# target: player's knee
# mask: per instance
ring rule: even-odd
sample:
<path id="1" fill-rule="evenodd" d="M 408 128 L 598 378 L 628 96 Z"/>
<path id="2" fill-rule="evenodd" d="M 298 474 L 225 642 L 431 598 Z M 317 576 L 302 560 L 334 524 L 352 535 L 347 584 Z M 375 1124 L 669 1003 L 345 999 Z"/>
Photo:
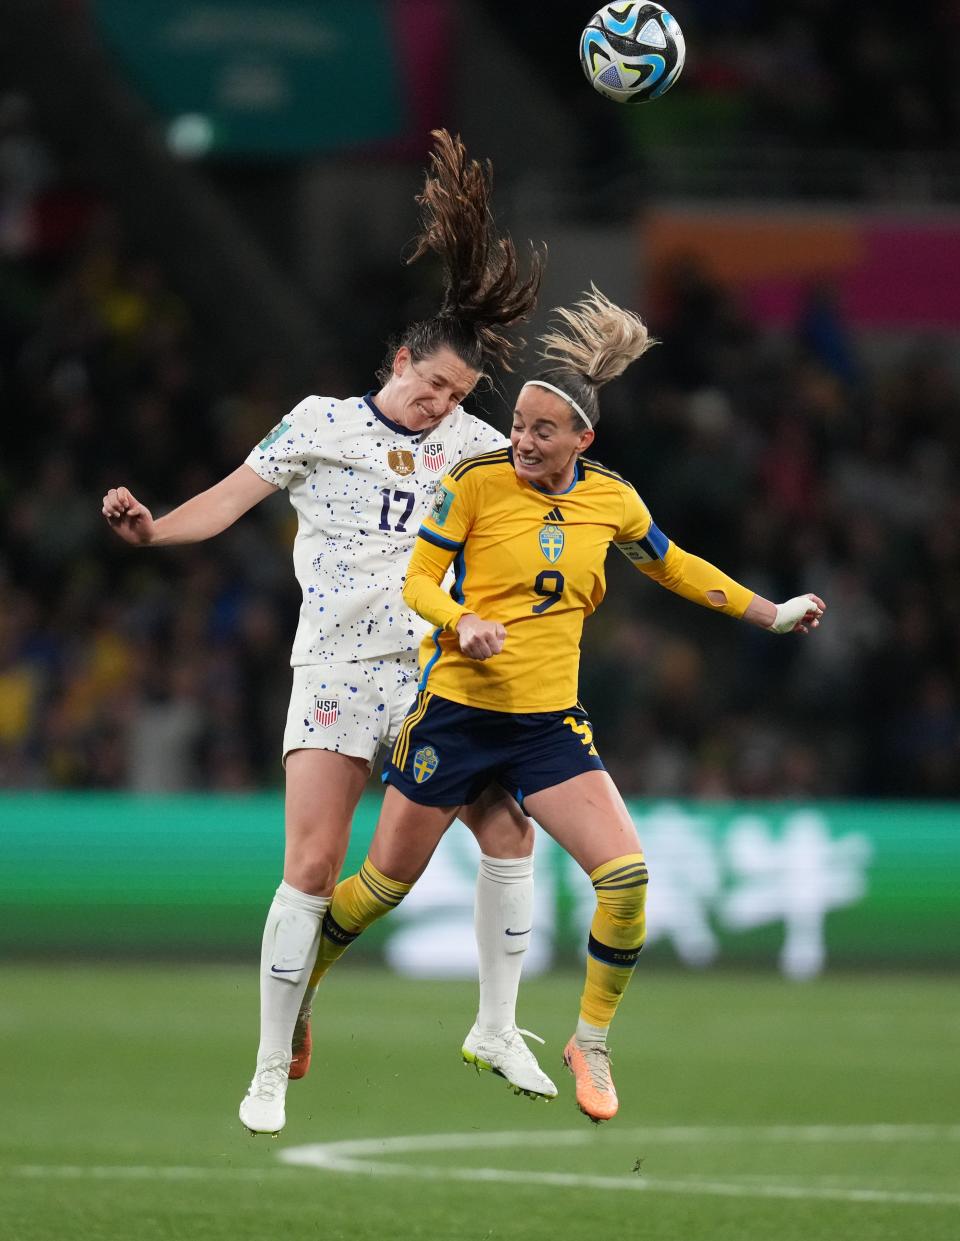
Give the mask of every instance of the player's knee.
<path id="1" fill-rule="evenodd" d="M 646 930 L 645 906 L 646 892 L 646 872 L 644 867 L 642 872 L 630 877 L 624 884 L 604 887 L 595 883 L 597 898 L 597 910 L 592 922 L 588 943 L 588 953 L 591 958 L 615 969 L 633 969 L 645 942 Z"/>
<path id="2" fill-rule="evenodd" d="M 535 837 L 534 823 L 523 812 L 515 800 L 503 793 L 487 790 L 472 804 L 462 808 L 459 816 L 475 836 L 483 854 L 489 857 L 508 859 L 528 858 L 533 852 Z"/>
<path id="3" fill-rule="evenodd" d="M 598 908 L 618 928 L 636 928 L 642 934 L 645 929 L 645 909 L 648 878 L 648 871 L 642 854 L 636 853 L 617 858 L 592 873 L 591 877 L 596 893 Z"/>
<path id="4" fill-rule="evenodd" d="M 337 881 L 340 866 L 339 859 L 312 856 L 305 853 L 292 855 L 288 852 L 284 866 L 284 881 L 302 892 L 315 896 L 330 895 Z"/>
<path id="5" fill-rule="evenodd" d="M 535 840 L 535 832 L 532 822 L 524 818 L 515 820 L 505 817 L 496 823 L 468 824 L 484 855 L 507 859 L 524 859 L 532 856 Z"/>

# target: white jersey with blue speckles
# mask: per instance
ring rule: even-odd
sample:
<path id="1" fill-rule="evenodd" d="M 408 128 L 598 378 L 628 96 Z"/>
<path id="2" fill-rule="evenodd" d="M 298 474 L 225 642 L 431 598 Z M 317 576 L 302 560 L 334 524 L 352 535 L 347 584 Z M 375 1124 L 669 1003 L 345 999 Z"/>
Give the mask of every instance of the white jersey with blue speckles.
<path id="1" fill-rule="evenodd" d="M 434 429 L 413 433 L 384 417 L 370 396 L 341 399 L 312 395 L 299 403 L 248 456 L 245 463 L 266 481 L 287 490 L 299 521 L 294 548 L 294 569 L 302 591 L 300 618 L 291 656 L 291 665 L 337 662 L 416 651 L 428 626 L 403 603 L 401 593 L 406 568 L 421 520 L 429 510 L 438 481 L 459 460 L 505 446 L 508 440 L 487 423 L 458 407 Z"/>

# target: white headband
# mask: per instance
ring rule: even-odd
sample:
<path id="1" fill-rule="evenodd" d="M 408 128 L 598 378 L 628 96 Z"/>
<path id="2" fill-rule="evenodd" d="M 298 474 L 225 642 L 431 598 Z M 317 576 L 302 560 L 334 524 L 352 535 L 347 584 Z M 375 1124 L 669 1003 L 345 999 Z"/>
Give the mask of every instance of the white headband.
<path id="1" fill-rule="evenodd" d="M 550 383 L 539 379 L 533 379 L 525 382 L 520 390 L 528 386 L 535 385 L 551 391 L 568 403 L 581 418 L 589 429 L 594 430 L 593 425 L 587 415 L 576 401 L 569 395 L 561 389 Z"/>

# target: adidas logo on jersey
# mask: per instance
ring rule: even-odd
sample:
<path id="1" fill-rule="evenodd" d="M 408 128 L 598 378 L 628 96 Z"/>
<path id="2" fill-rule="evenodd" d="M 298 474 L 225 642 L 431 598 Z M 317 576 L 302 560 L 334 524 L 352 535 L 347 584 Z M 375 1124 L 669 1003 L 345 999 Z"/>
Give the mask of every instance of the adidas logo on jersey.
<path id="1" fill-rule="evenodd" d="M 559 507 L 556 507 L 546 514 L 543 519 L 545 522 L 562 523 L 564 519 L 560 510 Z"/>

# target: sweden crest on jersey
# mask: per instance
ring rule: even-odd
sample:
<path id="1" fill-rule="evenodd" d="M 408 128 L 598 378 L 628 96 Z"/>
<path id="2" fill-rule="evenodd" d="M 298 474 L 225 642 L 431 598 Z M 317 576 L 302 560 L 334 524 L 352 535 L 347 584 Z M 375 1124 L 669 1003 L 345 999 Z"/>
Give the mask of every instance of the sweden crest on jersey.
<path id="1" fill-rule="evenodd" d="M 427 781 L 435 772 L 439 765 L 439 758 L 433 746 L 423 746 L 415 752 L 412 765 L 414 779 L 418 785 Z"/>
<path id="2" fill-rule="evenodd" d="M 548 561 L 553 564 L 558 560 L 563 551 L 565 539 L 563 530 L 555 525 L 549 525 L 542 528 L 539 533 L 539 541 L 541 550 Z"/>

